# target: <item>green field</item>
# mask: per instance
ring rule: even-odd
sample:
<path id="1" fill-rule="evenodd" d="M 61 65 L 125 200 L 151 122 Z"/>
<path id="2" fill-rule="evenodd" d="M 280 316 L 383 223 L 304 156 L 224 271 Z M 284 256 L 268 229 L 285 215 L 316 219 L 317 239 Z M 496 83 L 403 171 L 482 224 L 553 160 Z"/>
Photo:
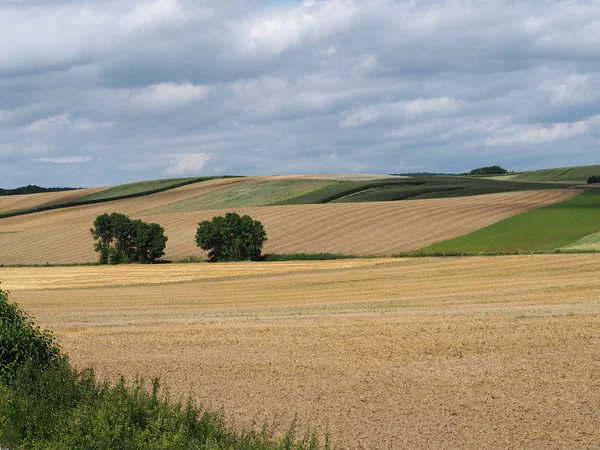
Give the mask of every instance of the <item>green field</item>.
<path id="1" fill-rule="evenodd" d="M 477 178 L 432 176 L 413 178 L 399 178 L 390 180 L 352 181 L 341 181 L 318 179 L 290 179 L 250 182 L 232 186 L 227 186 L 220 189 L 162 207 L 146 211 L 145 215 L 163 214 L 177 212 L 260 206 L 337 203 L 392 201 L 411 199 L 440 198 L 459 197 L 494 193 L 540 189 L 565 188 L 565 184 L 509 182 Z"/>
<path id="2" fill-rule="evenodd" d="M 584 237 L 600 231 L 600 190 L 590 189 L 568 200 L 514 216 L 491 225 L 464 236 L 434 244 L 423 249 L 427 253 L 441 253 L 460 252 L 471 253 L 530 251 L 541 251 L 562 248 L 575 243 Z"/>
<path id="3" fill-rule="evenodd" d="M 214 177 L 205 177 L 185 178 L 154 180 L 144 181 L 116 186 L 80 198 L 75 201 L 55 204 L 47 206 L 44 205 L 20 210 L 16 210 L 0 213 L 0 219 L 3 218 L 21 215 L 50 210 L 103 202 L 114 200 L 144 196 L 161 192 L 190 184 L 221 178 L 230 178 L 227 176 L 218 176 Z"/>
<path id="4" fill-rule="evenodd" d="M 85 196 L 80 199 L 81 201 L 94 200 L 105 200 L 120 197 L 167 189 L 191 183 L 192 182 L 199 182 L 208 180 L 211 177 L 202 177 L 200 178 L 178 178 L 143 181 L 125 184 L 113 187 Z"/>
<path id="5" fill-rule="evenodd" d="M 588 178 L 592 176 L 600 176 L 600 165 L 591 165 L 587 166 L 578 166 L 562 168 L 536 170 L 519 173 L 489 177 L 490 179 L 516 181 L 531 182 L 549 182 L 573 184 L 577 183 L 582 184 L 586 183 Z"/>
<path id="6" fill-rule="evenodd" d="M 243 184 L 224 187 L 196 197 L 190 198 L 162 207 L 145 211 L 147 215 L 187 211 L 207 210 L 227 208 L 270 205 L 280 203 L 285 204 L 289 199 L 323 187 L 332 182 L 324 180 L 285 179 L 278 180 L 242 183 Z"/>
<path id="7" fill-rule="evenodd" d="M 586 236 L 573 243 L 563 247 L 561 249 L 565 250 L 578 251 L 600 251 L 600 231 Z"/>

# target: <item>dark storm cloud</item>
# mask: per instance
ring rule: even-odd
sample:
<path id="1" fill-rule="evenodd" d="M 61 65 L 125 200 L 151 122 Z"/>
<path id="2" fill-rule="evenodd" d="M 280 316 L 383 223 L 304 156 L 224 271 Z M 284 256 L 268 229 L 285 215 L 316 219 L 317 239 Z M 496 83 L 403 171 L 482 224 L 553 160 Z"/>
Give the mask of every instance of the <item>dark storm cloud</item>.
<path id="1" fill-rule="evenodd" d="M 4 187 L 28 184 L 102 185 L 163 176 L 230 173 L 251 174 L 338 172 L 464 171 L 478 165 L 499 164 L 515 169 L 597 163 L 600 110 L 600 1 L 517 2 L 513 1 L 418 1 L 367 0 L 285 1 L 209 0 L 89 1 L 11 1 L 0 6 L 0 183 Z"/>

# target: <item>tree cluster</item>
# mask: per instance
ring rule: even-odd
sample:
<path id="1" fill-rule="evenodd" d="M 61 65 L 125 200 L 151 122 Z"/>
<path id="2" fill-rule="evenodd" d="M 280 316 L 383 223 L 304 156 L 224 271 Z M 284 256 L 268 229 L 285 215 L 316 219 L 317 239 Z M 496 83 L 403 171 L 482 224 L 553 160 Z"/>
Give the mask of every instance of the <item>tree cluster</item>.
<path id="1" fill-rule="evenodd" d="M 600 176 L 592 176 L 588 178 L 587 183 L 590 184 L 600 183 Z"/>
<path id="2" fill-rule="evenodd" d="M 508 173 L 508 170 L 496 165 L 493 166 L 485 167 L 478 168 L 471 170 L 469 174 L 472 175 L 499 175 Z"/>
<path id="3" fill-rule="evenodd" d="M 247 215 L 241 216 L 236 213 L 228 213 L 224 216 L 218 216 L 209 221 L 204 221 L 199 224 L 196 235 L 196 244 L 204 250 L 209 250 L 208 256 L 210 261 L 232 261 L 255 260 L 260 259 L 263 244 L 267 239 L 265 230 L 261 222 L 252 219 Z"/>
<path id="4" fill-rule="evenodd" d="M 148 264 L 154 262 L 162 256 L 168 239 L 164 234 L 164 229 L 157 223 L 147 223 L 140 220 L 132 220 L 126 215 L 119 213 L 99 215 L 94 222 L 94 226 L 90 231 L 95 241 L 94 248 L 99 254 L 99 260 L 101 264 L 138 263 Z"/>

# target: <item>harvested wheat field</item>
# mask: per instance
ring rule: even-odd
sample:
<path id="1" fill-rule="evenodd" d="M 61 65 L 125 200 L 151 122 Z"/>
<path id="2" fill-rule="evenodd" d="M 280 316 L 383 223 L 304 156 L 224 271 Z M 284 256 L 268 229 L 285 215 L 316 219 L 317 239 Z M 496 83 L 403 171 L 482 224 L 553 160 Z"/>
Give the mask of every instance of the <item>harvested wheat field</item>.
<path id="1" fill-rule="evenodd" d="M 160 376 L 176 398 L 191 393 L 195 399 L 210 408 L 222 408 L 227 420 L 239 428 L 272 424 L 277 433 L 287 428 L 296 413 L 301 428 L 328 428 L 335 446 L 352 449 L 427 448 L 598 448 L 600 441 L 600 255 L 536 255 L 432 259 L 364 260 L 287 263 L 208 264 L 111 268 L 0 268 L 2 287 L 12 291 L 11 298 L 37 316 L 39 323 L 54 330 L 76 366 L 93 366 L 101 377 Z M 100 270 L 106 270 L 99 286 Z"/>
<path id="2" fill-rule="evenodd" d="M 268 237 L 264 249 L 265 253 L 325 252 L 367 255 L 387 255 L 418 249 L 439 241 L 463 235 L 516 214 L 567 199 L 577 194 L 578 190 L 548 190 L 502 193 L 459 198 L 363 203 L 251 207 L 222 210 L 184 212 L 146 216 L 145 211 L 218 189 L 223 186 L 256 181 L 256 178 L 221 179 L 190 185 L 149 196 L 43 212 L 0 220 L 0 264 L 82 263 L 95 261 L 97 257 L 89 231 L 96 216 L 103 213 L 120 212 L 163 225 L 168 238 L 165 259 L 177 260 L 206 255 L 195 245 L 194 238 L 198 223 L 232 210 L 248 215 L 264 224 Z"/>
<path id="3" fill-rule="evenodd" d="M 96 188 L 81 189 L 57 192 L 41 193 L 36 194 L 8 195 L 0 196 L 0 213 L 11 211 L 40 207 L 49 206 L 76 201 L 86 196 L 107 189 L 104 187 Z"/>

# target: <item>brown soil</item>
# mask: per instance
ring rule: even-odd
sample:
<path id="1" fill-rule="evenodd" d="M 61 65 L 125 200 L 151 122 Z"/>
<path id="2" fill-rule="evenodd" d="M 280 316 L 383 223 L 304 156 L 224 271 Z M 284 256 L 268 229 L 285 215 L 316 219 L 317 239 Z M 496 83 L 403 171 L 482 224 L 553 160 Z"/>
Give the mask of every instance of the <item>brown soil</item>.
<path id="1" fill-rule="evenodd" d="M 190 393 L 205 406 L 223 409 L 228 421 L 241 428 L 276 422 L 275 430 L 284 430 L 296 413 L 301 427 L 328 427 L 334 442 L 342 448 L 386 449 L 391 448 L 598 448 L 600 409 L 600 255 L 540 255 L 526 256 L 365 261 L 308 262 L 304 267 L 282 264 L 156 266 L 127 269 L 115 283 L 109 267 L 102 284 L 120 284 L 124 279 L 133 284 L 184 276 L 183 281 L 149 286 L 97 287 L 98 268 L 0 269 L 0 276 L 14 301 L 37 316 L 40 323 L 54 330 L 78 367 L 93 366 L 101 377 L 160 376 L 175 398 Z M 80 289 L 31 290 L 67 286 Z"/>

